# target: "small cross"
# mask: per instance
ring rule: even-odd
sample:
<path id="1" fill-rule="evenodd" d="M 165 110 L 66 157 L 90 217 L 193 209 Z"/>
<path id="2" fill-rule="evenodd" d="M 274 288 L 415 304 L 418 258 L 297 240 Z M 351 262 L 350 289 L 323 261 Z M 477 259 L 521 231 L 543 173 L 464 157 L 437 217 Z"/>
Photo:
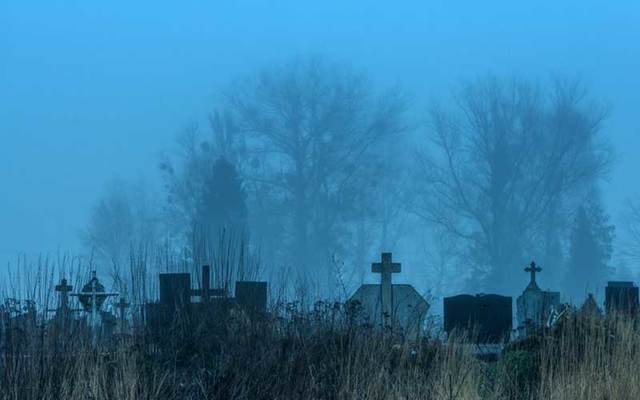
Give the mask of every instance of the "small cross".
<path id="1" fill-rule="evenodd" d="M 55 291 L 59 292 L 64 295 L 65 294 L 70 292 L 73 290 L 73 286 L 69 285 L 68 286 L 68 282 L 64 277 L 59 284 L 55 286 Z"/>
<path id="2" fill-rule="evenodd" d="M 535 284 L 536 282 L 536 273 L 542 271 L 542 268 L 538 267 L 535 262 L 532 261 L 530 265 L 530 266 L 525 268 L 524 271 L 530 273 L 531 284 Z"/>
<path id="3" fill-rule="evenodd" d="M 59 306 L 61 310 L 65 311 L 68 307 L 68 293 L 73 290 L 73 286 L 69 285 L 67 281 L 64 277 L 59 284 L 55 286 L 55 291 L 60 293 L 60 302 Z"/>

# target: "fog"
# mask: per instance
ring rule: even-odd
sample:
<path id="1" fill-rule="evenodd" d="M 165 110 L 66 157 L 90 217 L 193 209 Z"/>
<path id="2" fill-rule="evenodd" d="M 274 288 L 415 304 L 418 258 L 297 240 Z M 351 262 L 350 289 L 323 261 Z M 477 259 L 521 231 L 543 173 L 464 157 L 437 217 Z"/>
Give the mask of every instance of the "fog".
<path id="1" fill-rule="evenodd" d="M 603 207 L 618 229 L 610 267 L 623 262 L 636 274 L 635 258 L 621 256 L 632 235 L 623 229 L 628 213 L 627 202 L 638 194 L 636 171 L 640 170 L 640 129 L 636 120 L 640 98 L 640 4 L 635 1 L 568 1 L 527 2 L 417 1 L 394 2 L 336 1 L 313 2 L 291 1 L 145 2 L 3 1 L 0 5 L 0 266 L 4 267 L 21 255 L 88 252 L 80 237 L 91 217 L 91 211 L 109 183 L 116 179 L 151 186 L 160 204 L 165 197 L 159 163 L 177 151 L 176 137 L 195 123 L 208 135 L 208 114 L 221 107 L 221 94 L 236 80 L 313 56 L 367 75 L 376 94 L 398 86 L 407 102 L 405 137 L 420 143 L 430 134 L 430 107 L 436 103 L 448 108 L 451 93 L 465 83 L 491 76 L 522 79 L 544 85 L 556 78 L 580 81 L 589 90 L 589 97 L 608 111 L 599 133 L 610 142 L 615 158 L 608 175 L 598 181 Z M 393 251 L 403 263 L 402 280 L 412 282 L 423 291 L 433 289 L 433 266 L 410 249 L 421 234 L 413 224 Z M 378 151 L 383 158 L 407 160 L 412 154 Z M 528 277 L 524 272 L 512 283 L 514 288 L 524 287 Z M 372 262 L 378 249 L 376 241 L 365 258 Z"/>

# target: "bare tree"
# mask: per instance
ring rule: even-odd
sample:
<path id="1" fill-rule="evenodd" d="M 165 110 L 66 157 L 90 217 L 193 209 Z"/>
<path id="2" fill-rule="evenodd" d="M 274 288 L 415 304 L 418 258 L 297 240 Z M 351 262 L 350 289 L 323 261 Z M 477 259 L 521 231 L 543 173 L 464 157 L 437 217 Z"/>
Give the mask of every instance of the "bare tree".
<path id="1" fill-rule="evenodd" d="M 452 237 L 466 244 L 468 266 L 473 271 L 472 278 L 480 281 L 481 287 L 508 291 L 513 275 L 529 258 L 545 254 L 546 240 L 556 240 L 557 222 L 562 223 L 570 198 L 580 190 L 595 184 L 607 169 L 611 154 L 605 141 L 600 141 L 599 132 L 605 113 L 588 103 L 586 92 L 577 84 L 557 83 L 548 91 L 528 82 L 515 80 L 484 79 L 464 86 L 456 95 L 452 112 L 437 108 L 431 112 L 432 132 L 432 149 L 420 156 L 421 200 L 415 206 L 415 211 L 426 220 L 443 228 Z"/>
<path id="2" fill-rule="evenodd" d="M 405 103 L 396 89 L 380 95 L 374 95 L 371 83 L 363 76 L 345 68 L 314 59 L 291 63 L 283 67 L 270 69 L 237 84 L 227 94 L 228 104 L 238 122 L 238 126 L 245 134 L 251 168 L 245 168 L 247 183 L 252 186 L 252 192 L 261 197 L 262 206 L 270 210 L 262 215 L 279 215 L 277 224 L 282 227 L 287 259 L 299 269 L 310 271 L 328 262 L 330 253 L 339 252 L 348 230 L 347 223 L 354 220 L 363 207 L 363 193 L 368 175 L 380 169 L 381 162 L 387 156 L 380 144 L 395 138 L 404 131 L 403 118 Z M 272 228 L 265 226 L 262 237 L 269 236 Z"/>
<path id="3" fill-rule="evenodd" d="M 134 184 L 121 180 L 115 180 L 107 184 L 104 192 L 93 207 L 88 224 L 81 236 L 87 251 L 93 254 L 97 261 L 109 267 L 114 278 L 117 279 L 123 275 L 121 269 L 129 263 L 132 252 L 139 252 L 150 246 L 155 246 L 161 234 L 161 225 L 158 207 L 145 184 L 141 182 Z"/>

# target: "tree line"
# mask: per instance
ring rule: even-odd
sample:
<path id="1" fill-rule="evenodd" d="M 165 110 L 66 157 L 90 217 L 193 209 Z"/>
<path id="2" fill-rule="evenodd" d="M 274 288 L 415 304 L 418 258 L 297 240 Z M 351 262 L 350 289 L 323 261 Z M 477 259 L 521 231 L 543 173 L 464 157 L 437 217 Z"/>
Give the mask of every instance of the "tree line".
<path id="1" fill-rule="evenodd" d="M 190 262 L 204 262 L 233 239 L 244 256 L 259 256 L 265 268 L 279 268 L 296 279 L 310 281 L 321 291 L 328 294 L 341 284 L 360 282 L 370 260 L 380 251 L 412 247 L 421 257 L 419 268 L 427 270 L 436 292 L 443 293 L 452 279 L 475 291 L 513 292 L 515 276 L 532 257 L 547 270 L 549 285 L 559 285 L 569 296 L 580 300 L 587 291 L 596 291 L 612 274 L 614 228 L 602 203 L 602 183 L 612 169 L 613 151 L 604 123 L 609 115 L 580 82 L 557 80 L 544 84 L 517 78 L 486 77 L 460 84 L 450 97 L 423 113 L 397 86 L 380 91 L 366 74 L 320 59 L 304 59 L 260 70 L 229 85 L 208 117 L 208 127 L 195 125 L 180 134 L 173 152 L 158 163 L 163 185 L 157 196 L 130 182 L 113 183 L 97 201 L 83 236 L 88 251 L 111 269 L 126 268 L 132 250 L 160 246 Z M 638 221 L 638 207 L 628 206 Z"/>

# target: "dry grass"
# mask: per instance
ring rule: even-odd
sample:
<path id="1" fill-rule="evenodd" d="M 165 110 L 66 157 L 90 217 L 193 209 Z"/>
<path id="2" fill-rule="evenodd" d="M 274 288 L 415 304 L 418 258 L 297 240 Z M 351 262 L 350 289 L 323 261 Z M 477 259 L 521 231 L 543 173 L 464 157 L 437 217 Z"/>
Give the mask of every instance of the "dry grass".
<path id="1" fill-rule="evenodd" d="M 618 316 L 605 320 L 594 317 L 576 318 L 566 324 L 563 330 L 544 344 L 541 354 L 540 382 L 539 389 L 541 398 L 550 399 L 640 399 L 640 374 L 637 369 L 640 362 L 640 332 L 637 319 L 631 319 Z"/>
<path id="2" fill-rule="evenodd" d="M 5 347 L 0 363 L 0 399 L 350 399 L 635 399 L 640 398 L 640 376 L 636 369 L 640 361 L 640 338 L 637 320 L 626 318 L 575 317 L 566 321 L 561 328 L 525 349 L 511 351 L 492 364 L 477 360 L 469 352 L 464 337 L 450 338 L 446 343 L 426 337 L 419 341 L 405 341 L 400 335 L 354 324 L 349 311 L 340 306 L 322 303 L 312 311 L 304 311 L 295 303 L 276 309 L 268 316 L 249 318 L 241 312 L 232 311 L 209 316 L 210 323 L 201 321 L 196 328 L 167 330 L 174 338 L 159 345 L 142 328 L 132 337 L 118 341 L 96 353 L 88 345 L 89 339 L 77 332 L 72 339 L 62 340 L 63 332 L 51 326 L 48 331 L 40 329 L 20 337 L 17 345 Z"/>
<path id="3" fill-rule="evenodd" d="M 496 362 L 479 361 L 470 352 L 471 347 L 464 336 L 451 337 L 446 342 L 429 336 L 412 342 L 393 332 L 386 332 L 358 323 L 351 310 L 338 303 L 318 303 L 309 308 L 296 303 L 283 303 L 273 307 L 269 314 L 251 318 L 242 312 L 225 309 L 184 324 L 162 326 L 162 341 L 144 327 L 141 316 L 133 313 L 134 329 L 132 336 L 106 344 L 98 351 L 93 350 L 86 332 L 48 323 L 44 313 L 37 313 L 29 329 L 14 332 L 11 340 L 0 339 L 0 400 L 61 399 L 157 399 L 161 400 L 188 399 L 417 399 L 450 400 L 483 399 L 580 399 L 640 399 L 640 322 L 636 319 L 617 316 L 609 319 L 574 315 L 563 322 L 560 328 L 525 346 L 505 352 Z M 35 279 L 22 279 L 24 288 L 3 288 L 0 297 L 16 297 L 21 293 L 31 293 L 35 302 L 45 309 L 55 303 L 51 288 L 58 278 L 44 259 Z M 146 299 L 149 288 L 134 282 L 147 282 L 147 258 L 136 258 L 134 279 L 129 284 L 133 298 Z M 69 263 L 65 269 L 82 271 L 81 265 Z"/>

